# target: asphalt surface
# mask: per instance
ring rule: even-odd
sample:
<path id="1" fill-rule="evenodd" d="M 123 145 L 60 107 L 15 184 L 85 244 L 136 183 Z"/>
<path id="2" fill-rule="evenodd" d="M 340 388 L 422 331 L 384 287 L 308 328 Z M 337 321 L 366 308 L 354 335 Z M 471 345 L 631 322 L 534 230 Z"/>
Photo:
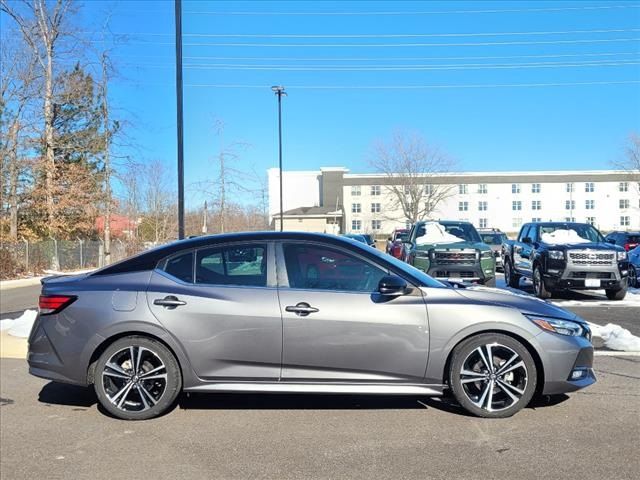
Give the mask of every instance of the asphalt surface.
<path id="1" fill-rule="evenodd" d="M 33 308 L 37 308 L 39 295 L 41 288 L 40 284 L 0 290 L 0 315 L 4 318 L 13 318 L 17 312 L 18 316 L 26 309 Z"/>
<path id="2" fill-rule="evenodd" d="M 28 376 L 24 360 L 0 359 L 0 477 L 4 479 L 107 479 L 122 478 L 189 479 L 216 478 L 225 479 L 388 478 L 399 479 L 555 478 L 572 479 L 636 479 L 640 468 L 640 357 L 597 357 L 595 367 L 600 382 L 581 392 L 537 402 L 510 419 L 488 420 L 466 416 L 453 403 L 420 397 L 213 395 L 181 396 L 178 407 L 163 417 L 145 422 L 126 422 L 110 418 L 97 409 L 93 390 L 56 384 Z"/>

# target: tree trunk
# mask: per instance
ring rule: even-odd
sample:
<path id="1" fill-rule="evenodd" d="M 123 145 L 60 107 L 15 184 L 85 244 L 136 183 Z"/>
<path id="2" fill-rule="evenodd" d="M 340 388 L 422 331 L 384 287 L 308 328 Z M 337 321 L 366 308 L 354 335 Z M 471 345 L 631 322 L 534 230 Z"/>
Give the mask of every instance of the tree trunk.
<path id="1" fill-rule="evenodd" d="M 48 225 L 48 232 L 50 237 L 53 237 L 55 233 L 55 227 L 54 223 L 55 217 L 53 191 L 55 171 L 54 142 L 54 115 L 53 92 L 53 52 L 52 48 L 48 48 L 45 75 L 44 108 L 44 131 L 45 135 L 44 142 L 45 174 L 45 189 Z"/>
<path id="2" fill-rule="evenodd" d="M 17 196 L 19 177 L 18 157 L 17 153 L 18 145 L 18 139 L 17 137 L 19 128 L 18 121 L 14 120 L 8 133 L 8 138 L 6 143 L 9 148 L 9 174 L 8 197 L 10 224 L 10 228 L 9 237 L 11 241 L 17 241 L 18 235 L 17 231 L 18 223 L 18 201 Z"/>
<path id="3" fill-rule="evenodd" d="M 110 225 L 111 219 L 111 214 L 112 192 L 110 183 L 111 175 L 110 152 L 110 142 L 109 111 L 107 96 L 108 92 L 107 87 L 107 76 L 106 59 L 103 54 L 102 61 L 102 70 L 103 78 L 102 105 L 103 121 L 105 126 L 104 151 L 105 185 L 105 196 L 104 229 L 105 261 L 107 265 L 111 263 L 110 251 L 111 237 Z"/>

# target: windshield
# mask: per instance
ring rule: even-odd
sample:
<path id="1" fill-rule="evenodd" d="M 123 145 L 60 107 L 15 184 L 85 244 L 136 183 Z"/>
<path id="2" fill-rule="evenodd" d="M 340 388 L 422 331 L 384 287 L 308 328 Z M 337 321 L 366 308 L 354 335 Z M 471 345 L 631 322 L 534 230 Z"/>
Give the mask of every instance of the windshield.
<path id="1" fill-rule="evenodd" d="M 483 243 L 485 243 L 489 245 L 501 245 L 504 240 L 507 237 L 503 234 L 496 233 L 498 234 L 481 234 L 481 238 Z"/>
<path id="2" fill-rule="evenodd" d="M 398 269 L 408 274 L 412 277 L 416 279 L 426 287 L 441 288 L 448 288 L 447 286 L 420 270 L 392 256 L 376 250 L 371 249 L 367 252 L 372 255 L 372 253 L 385 262 L 391 264 Z"/>
<path id="3" fill-rule="evenodd" d="M 546 243 L 555 244 L 559 244 L 597 242 L 604 242 L 604 237 L 593 226 L 586 224 L 555 224 L 551 225 L 542 225 L 540 228 L 540 240 Z"/>
<path id="4" fill-rule="evenodd" d="M 437 222 L 427 222 L 417 227 L 416 236 L 416 243 L 420 244 L 435 243 L 448 243 L 471 242 L 481 242 L 480 237 L 475 228 L 472 224 L 467 223 L 444 224 Z"/>
<path id="5" fill-rule="evenodd" d="M 406 232 L 396 232 L 394 240 L 398 240 L 404 242 L 409 239 L 409 233 L 408 231 Z"/>

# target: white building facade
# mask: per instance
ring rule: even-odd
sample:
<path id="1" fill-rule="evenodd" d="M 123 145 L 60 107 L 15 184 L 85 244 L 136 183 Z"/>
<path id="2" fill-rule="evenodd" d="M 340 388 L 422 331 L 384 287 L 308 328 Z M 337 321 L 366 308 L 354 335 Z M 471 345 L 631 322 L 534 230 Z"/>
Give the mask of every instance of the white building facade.
<path id="1" fill-rule="evenodd" d="M 425 184 L 446 186 L 448 195 L 428 217 L 432 219 L 466 220 L 481 228 L 496 228 L 509 233 L 516 233 L 523 223 L 534 221 L 566 221 L 589 222 L 604 232 L 615 230 L 640 230 L 640 186 L 636 178 L 626 171 L 610 171 L 484 172 L 424 176 Z M 402 185 L 400 177 L 393 178 L 379 174 L 351 174 L 346 168 L 333 167 L 309 172 L 283 172 L 284 211 L 298 207 L 321 206 L 343 209 L 341 233 L 367 233 L 386 236 L 395 229 L 406 227 L 407 223 L 389 187 L 393 183 Z M 277 168 L 268 171 L 270 215 L 279 213 L 279 180 Z"/>

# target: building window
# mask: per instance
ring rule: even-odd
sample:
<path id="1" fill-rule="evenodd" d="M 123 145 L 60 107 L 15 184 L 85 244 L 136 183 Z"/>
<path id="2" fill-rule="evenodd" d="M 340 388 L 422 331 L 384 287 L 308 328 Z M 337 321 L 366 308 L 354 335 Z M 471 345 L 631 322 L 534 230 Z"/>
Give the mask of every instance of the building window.
<path id="1" fill-rule="evenodd" d="M 372 203 L 371 206 L 371 213 L 380 213 L 381 209 L 381 204 L 379 203 Z"/>
<path id="2" fill-rule="evenodd" d="M 531 192 L 534 193 L 540 193 L 541 189 L 541 184 L 537 183 L 535 183 L 531 185 Z"/>
<path id="3" fill-rule="evenodd" d="M 522 210 L 522 202 L 520 201 L 512 201 L 512 210 L 517 211 L 518 211 Z"/>
<path id="4" fill-rule="evenodd" d="M 575 222 L 575 217 L 565 217 L 564 221 L 567 222 Z"/>
<path id="5" fill-rule="evenodd" d="M 351 207 L 351 212 L 354 213 L 361 213 L 361 204 L 359 203 L 353 203 Z"/>
<path id="6" fill-rule="evenodd" d="M 458 186 L 459 190 L 459 194 L 467 194 L 468 192 L 468 185 L 466 184 L 459 184 Z"/>
<path id="7" fill-rule="evenodd" d="M 487 194 L 488 190 L 487 188 L 487 184 L 479 184 L 478 187 L 478 194 Z"/>
<path id="8" fill-rule="evenodd" d="M 468 202 L 464 201 L 465 202 L 459 202 L 459 211 L 468 211 Z"/>
<path id="9" fill-rule="evenodd" d="M 424 189 L 424 194 L 427 195 L 432 195 L 434 192 L 434 185 L 432 184 L 425 184 Z"/>
<path id="10" fill-rule="evenodd" d="M 372 185 L 371 188 L 371 195 L 373 196 L 377 196 L 381 195 L 381 187 L 378 185 Z"/>
<path id="11" fill-rule="evenodd" d="M 512 184 L 512 194 L 519 194 L 520 192 L 520 184 Z"/>
<path id="12" fill-rule="evenodd" d="M 628 182 L 620 182 L 619 185 L 619 192 L 628 192 Z"/>
<path id="13" fill-rule="evenodd" d="M 595 200 L 585 200 L 585 209 L 595 209 Z"/>
<path id="14" fill-rule="evenodd" d="M 352 186 L 351 189 L 351 195 L 354 196 L 360 196 L 361 194 L 361 186 L 357 185 L 358 186 Z"/>
<path id="15" fill-rule="evenodd" d="M 488 226 L 488 220 L 485 218 L 480 218 L 479 221 L 479 227 L 482 228 L 487 228 Z"/>
<path id="16" fill-rule="evenodd" d="M 572 183 L 566 183 L 566 192 L 568 193 L 572 193 L 574 190 L 574 184 Z"/>
<path id="17" fill-rule="evenodd" d="M 381 228 L 381 220 L 372 220 L 371 222 L 371 226 L 372 230 L 380 230 Z"/>
<path id="18" fill-rule="evenodd" d="M 405 223 L 405 229 L 409 230 L 410 228 L 411 230 L 412 225 L 411 221 L 407 220 Z"/>
<path id="19" fill-rule="evenodd" d="M 361 220 L 352 220 L 352 229 L 353 231 L 357 231 L 361 230 Z"/>
<path id="20" fill-rule="evenodd" d="M 621 216 L 620 219 L 620 226 L 626 227 L 630 226 L 630 217 L 628 216 Z"/>
<path id="21" fill-rule="evenodd" d="M 619 208 L 622 209 L 628 209 L 630 206 L 630 201 L 627 199 L 620 199 L 619 202 Z"/>
<path id="22" fill-rule="evenodd" d="M 479 201 L 478 204 L 478 210 L 481 211 L 487 211 L 488 209 L 488 202 L 486 201 Z"/>
<path id="23" fill-rule="evenodd" d="M 575 208 L 575 200 L 566 200 L 565 203 L 565 209 L 568 210 L 574 210 Z"/>
<path id="24" fill-rule="evenodd" d="M 541 210 L 541 201 L 539 200 L 533 200 L 531 205 L 531 209 L 534 210 Z"/>
<path id="25" fill-rule="evenodd" d="M 594 184 L 593 182 L 589 182 L 585 183 L 585 192 L 590 193 L 594 192 L 595 189 Z"/>
<path id="26" fill-rule="evenodd" d="M 522 218 L 513 218 L 512 223 L 512 227 L 515 228 L 520 228 L 522 225 Z"/>
<path id="27" fill-rule="evenodd" d="M 530 220 L 533 222 L 541 222 L 541 217 L 534 217 Z"/>
<path id="28" fill-rule="evenodd" d="M 587 223 L 591 225 L 595 226 L 596 222 L 596 218 L 594 217 L 587 217 L 586 220 Z"/>

